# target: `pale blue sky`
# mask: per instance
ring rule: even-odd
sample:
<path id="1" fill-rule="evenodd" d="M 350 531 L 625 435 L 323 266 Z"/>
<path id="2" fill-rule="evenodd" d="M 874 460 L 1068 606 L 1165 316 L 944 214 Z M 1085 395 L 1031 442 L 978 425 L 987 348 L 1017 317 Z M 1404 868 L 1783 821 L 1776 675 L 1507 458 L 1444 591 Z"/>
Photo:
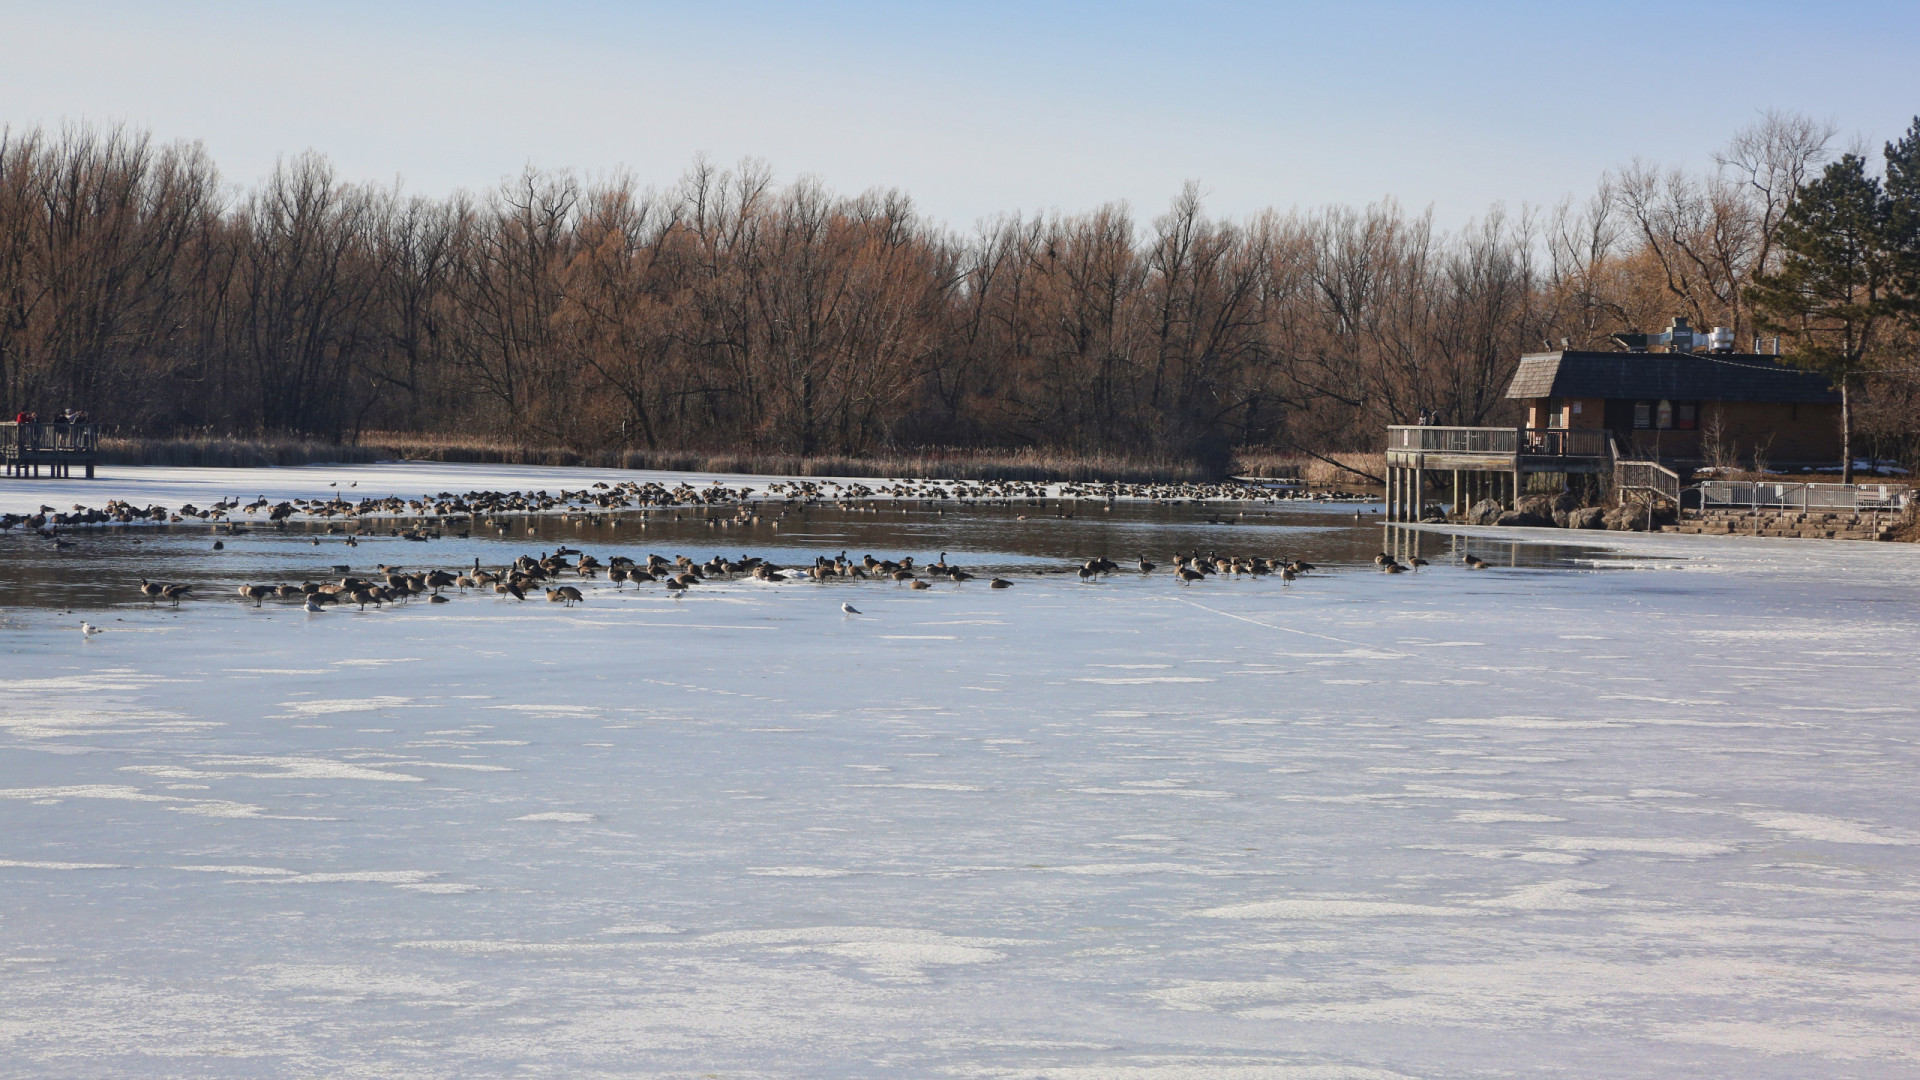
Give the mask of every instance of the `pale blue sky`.
<path id="1" fill-rule="evenodd" d="M 230 180 L 253 181 L 281 154 L 321 149 L 349 179 L 394 180 L 424 194 L 490 186 L 529 163 L 593 174 L 624 166 L 645 183 L 670 184 L 700 151 L 726 165 L 751 154 L 787 178 L 811 173 L 839 191 L 901 187 L 930 215 L 962 230 L 996 210 L 1081 209 L 1124 198 L 1146 217 L 1160 211 L 1186 178 L 1199 179 L 1218 215 L 1394 197 L 1455 227 L 1499 201 L 1511 208 L 1586 194 L 1601 171 L 1636 157 L 1698 167 L 1729 134 L 1769 107 L 1807 111 L 1879 146 L 1920 110 L 1920 3 L 1270 4 L 878 4 L 414 3 L 0 2 L 0 124 L 127 120 L 166 138 L 203 139 Z"/>

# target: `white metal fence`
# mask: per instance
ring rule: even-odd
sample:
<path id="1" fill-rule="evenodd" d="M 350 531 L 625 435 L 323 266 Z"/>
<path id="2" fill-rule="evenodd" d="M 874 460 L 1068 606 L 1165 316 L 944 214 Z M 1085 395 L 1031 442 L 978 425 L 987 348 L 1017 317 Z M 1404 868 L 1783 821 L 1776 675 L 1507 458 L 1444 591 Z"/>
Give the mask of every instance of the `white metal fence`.
<path id="1" fill-rule="evenodd" d="M 1895 512 L 1905 510 L 1911 497 L 1909 487 L 1899 484 L 1859 484 L 1728 481 L 1703 481 L 1699 486 L 1702 510 L 1728 510 L 1824 512 Z"/>

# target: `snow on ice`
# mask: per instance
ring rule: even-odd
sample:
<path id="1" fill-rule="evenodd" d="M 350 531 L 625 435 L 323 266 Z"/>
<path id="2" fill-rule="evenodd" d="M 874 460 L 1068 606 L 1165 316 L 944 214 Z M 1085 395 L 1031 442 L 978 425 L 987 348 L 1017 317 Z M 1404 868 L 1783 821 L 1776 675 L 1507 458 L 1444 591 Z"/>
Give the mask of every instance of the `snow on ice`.
<path id="1" fill-rule="evenodd" d="M 588 584 L 578 609 L 481 597 L 365 613 L 219 603 L 106 611 L 92 640 L 57 608 L 8 612 L 0 630 L 0 1074 L 44 1076 L 929 1076 L 1230 1080 L 1433 1077 L 1920 1076 L 1920 786 L 1915 785 L 1920 562 L 1907 546 L 1606 536 L 1627 557 L 1601 569 L 1325 573 L 1296 582 L 1022 578 L 1017 588 L 860 586 L 852 619 L 836 586 L 713 583 L 682 599 Z"/>

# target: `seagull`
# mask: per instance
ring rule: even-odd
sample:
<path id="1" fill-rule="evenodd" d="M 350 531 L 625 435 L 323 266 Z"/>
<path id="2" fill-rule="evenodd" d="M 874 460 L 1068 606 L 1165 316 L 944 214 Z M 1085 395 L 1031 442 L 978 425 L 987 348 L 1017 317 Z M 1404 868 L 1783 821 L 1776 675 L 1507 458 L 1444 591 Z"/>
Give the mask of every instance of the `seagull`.
<path id="1" fill-rule="evenodd" d="M 844 602 L 840 605 L 842 611 L 847 614 L 852 615 L 863 614 L 860 610 L 854 607 L 850 603 Z"/>
<path id="2" fill-rule="evenodd" d="M 304 606 L 304 610 L 309 613 L 320 613 L 324 611 L 324 606 L 310 595 L 306 600 Z"/>
<path id="3" fill-rule="evenodd" d="M 84 621 L 79 625 L 83 634 L 83 638 L 89 638 L 102 632 L 101 628 L 94 626 L 88 622 Z"/>

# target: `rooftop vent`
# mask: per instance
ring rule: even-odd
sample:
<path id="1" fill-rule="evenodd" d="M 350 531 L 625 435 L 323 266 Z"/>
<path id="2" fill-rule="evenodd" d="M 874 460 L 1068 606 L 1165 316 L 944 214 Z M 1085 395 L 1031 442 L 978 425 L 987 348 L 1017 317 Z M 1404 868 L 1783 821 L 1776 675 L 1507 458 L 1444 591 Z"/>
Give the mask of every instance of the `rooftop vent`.
<path id="1" fill-rule="evenodd" d="M 1703 343 L 1703 335 L 1700 335 L 1690 327 L 1685 317 L 1675 316 L 1667 332 L 1660 336 L 1673 352 L 1692 352 L 1698 343 Z"/>
<path id="2" fill-rule="evenodd" d="M 1656 347 L 1664 347 L 1667 351 L 1690 353 L 1700 348 L 1709 348 L 1717 352 L 1733 352 L 1732 332 L 1725 327 L 1715 327 L 1711 333 L 1701 333 L 1692 328 L 1684 316 L 1675 316 L 1666 332 L 1655 334 L 1632 332 L 1613 335 L 1614 340 L 1631 352 L 1642 353 Z"/>

